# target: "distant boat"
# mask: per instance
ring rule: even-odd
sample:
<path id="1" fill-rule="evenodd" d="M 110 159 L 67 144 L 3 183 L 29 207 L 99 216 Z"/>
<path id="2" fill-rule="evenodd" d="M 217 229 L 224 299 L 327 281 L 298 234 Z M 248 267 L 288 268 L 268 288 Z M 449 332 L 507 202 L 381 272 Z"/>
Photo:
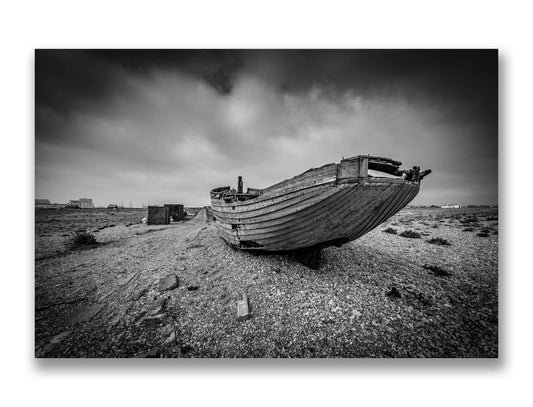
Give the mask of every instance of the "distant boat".
<path id="1" fill-rule="evenodd" d="M 342 245 L 365 234 L 398 212 L 414 199 L 420 189 L 420 182 L 431 170 L 422 171 L 416 166 L 408 170 L 399 170 L 400 162 L 385 157 L 367 156 L 356 156 L 317 168 L 311 169 L 297 176 L 264 189 L 248 188 L 247 192 L 243 192 L 242 177 L 238 178 L 237 191 L 228 186 L 216 188 L 211 191 L 211 204 L 217 230 L 224 241 L 233 247 L 241 250 L 274 252 Z"/>

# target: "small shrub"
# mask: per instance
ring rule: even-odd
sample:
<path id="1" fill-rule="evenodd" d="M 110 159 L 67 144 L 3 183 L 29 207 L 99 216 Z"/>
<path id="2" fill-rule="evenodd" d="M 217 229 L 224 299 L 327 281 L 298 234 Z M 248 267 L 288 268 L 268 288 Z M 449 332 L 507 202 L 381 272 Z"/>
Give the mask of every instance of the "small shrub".
<path id="1" fill-rule="evenodd" d="M 92 233 L 84 231 L 81 232 L 79 231 L 76 232 L 72 234 L 72 239 L 71 244 L 72 248 L 80 248 L 82 247 L 95 245 L 98 243 L 95 236 Z"/>
<path id="2" fill-rule="evenodd" d="M 433 238 L 429 240 L 428 239 L 428 243 L 436 245 L 443 245 L 447 246 L 451 245 L 447 240 L 439 237 L 435 238 Z"/>
<path id="3" fill-rule="evenodd" d="M 397 230 L 393 228 L 390 227 L 386 229 L 382 232 L 396 235 L 397 234 Z"/>
<path id="4" fill-rule="evenodd" d="M 426 264 L 422 266 L 424 267 L 423 268 L 430 271 L 433 275 L 441 277 L 446 277 L 451 276 L 451 272 L 440 267 L 435 265 L 428 265 Z"/>
<path id="5" fill-rule="evenodd" d="M 420 238 L 421 236 L 420 234 L 412 230 L 406 230 L 408 231 L 404 231 L 401 233 L 400 234 L 401 237 L 411 238 L 416 239 L 416 238 Z"/>

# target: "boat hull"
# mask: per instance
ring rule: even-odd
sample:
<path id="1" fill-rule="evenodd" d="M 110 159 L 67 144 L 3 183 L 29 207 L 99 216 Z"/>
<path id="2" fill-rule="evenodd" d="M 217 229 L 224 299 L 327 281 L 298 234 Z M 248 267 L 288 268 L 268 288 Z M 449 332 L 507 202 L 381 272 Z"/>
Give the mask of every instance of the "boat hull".
<path id="1" fill-rule="evenodd" d="M 278 252 L 343 244 L 362 236 L 395 214 L 412 201 L 419 191 L 420 184 L 399 179 L 364 177 L 355 177 L 339 180 L 338 174 L 327 174 L 330 170 L 326 167 L 324 176 L 310 183 L 279 188 L 266 189 L 265 194 L 251 201 L 226 203 L 219 199 L 212 199 L 213 214 L 218 231 L 223 240 L 233 247 L 244 250 Z"/>

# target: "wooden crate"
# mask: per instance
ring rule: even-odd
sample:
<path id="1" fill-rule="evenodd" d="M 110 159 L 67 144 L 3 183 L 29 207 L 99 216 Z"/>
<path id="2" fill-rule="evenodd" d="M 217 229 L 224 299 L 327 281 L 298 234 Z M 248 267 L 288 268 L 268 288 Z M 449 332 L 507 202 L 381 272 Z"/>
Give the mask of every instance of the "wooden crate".
<path id="1" fill-rule="evenodd" d="M 184 217 L 184 206 L 181 204 L 165 204 L 164 206 L 168 208 L 169 210 L 169 216 L 171 220 L 173 220 L 178 221 L 183 219 Z"/>
<path id="2" fill-rule="evenodd" d="M 156 225 L 169 224 L 170 220 L 169 212 L 169 208 L 165 206 L 159 207 L 161 206 L 148 206 L 148 214 L 147 225 Z"/>

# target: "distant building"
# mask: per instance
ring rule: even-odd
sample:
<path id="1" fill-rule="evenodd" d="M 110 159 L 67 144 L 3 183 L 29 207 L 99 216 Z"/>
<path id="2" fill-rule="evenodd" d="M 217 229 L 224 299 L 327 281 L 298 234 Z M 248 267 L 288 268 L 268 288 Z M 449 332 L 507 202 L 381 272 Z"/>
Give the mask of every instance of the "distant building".
<path id="1" fill-rule="evenodd" d="M 35 208 L 38 209 L 58 209 L 62 208 L 66 206 L 66 204 L 51 203 L 50 200 L 46 199 L 35 199 Z"/>
<path id="2" fill-rule="evenodd" d="M 51 204 L 50 200 L 46 199 L 35 199 L 35 208 L 48 208 Z"/>
<path id="3" fill-rule="evenodd" d="M 447 205 L 442 205 L 441 208 L 460 208 L 460 205 L 458 204 L 451 204 Z"/>
<path id="4" fill-rule="evenodd" d="M 68 205 L 77 206 L 80 208 L 94 208 L 94 203 L 93 205 L 92 199 L 86 198 L 81 198 L 78 200 L 70 200 Z"/>

